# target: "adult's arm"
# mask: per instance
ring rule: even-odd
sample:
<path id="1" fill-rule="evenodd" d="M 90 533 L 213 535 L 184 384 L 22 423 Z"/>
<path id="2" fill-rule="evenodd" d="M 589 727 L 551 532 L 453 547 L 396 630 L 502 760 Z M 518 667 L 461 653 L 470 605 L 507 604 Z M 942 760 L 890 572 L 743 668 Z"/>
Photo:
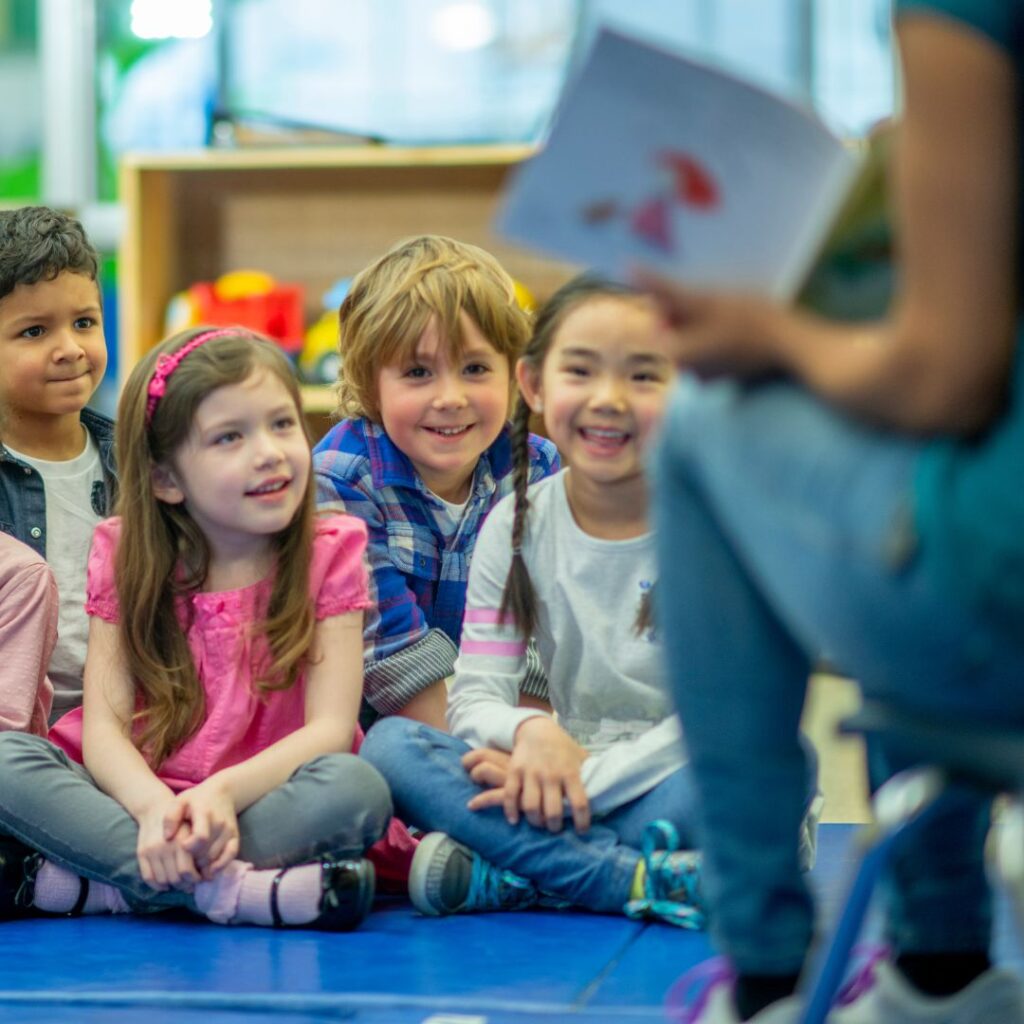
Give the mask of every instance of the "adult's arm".
<path id="1" fill-rule="evenodd" d="M 952 19 L 914 10 L 898 19 L 897 34 L 905 79 L 905 111 L 899 130 L 893 178 L 901 283 L 889 317 L 879 323 L 860 325 L 838 324 L 753 297 L 692 291 L 661 279 L 643 278 L 662 303 L 671 326 L 678 363 L 702 376 L 756 376 L 776 370 L 790 373 L 831 404 L 873 422 L 907 432 L 971 435 L 988 426 L 1004 406 L 1012 360 L 1017 306 L 1016 268 L 1018 183 L 1016 81 L 1011 56 L 988 37 Z"/>

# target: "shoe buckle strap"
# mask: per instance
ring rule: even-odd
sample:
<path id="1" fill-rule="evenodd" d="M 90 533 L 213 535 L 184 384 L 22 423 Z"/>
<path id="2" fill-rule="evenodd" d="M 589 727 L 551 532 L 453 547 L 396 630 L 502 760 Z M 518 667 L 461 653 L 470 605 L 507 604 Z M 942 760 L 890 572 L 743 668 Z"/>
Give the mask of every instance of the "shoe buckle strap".
<path id="1" fill-rule="evenodd" d="M 33 852 L 26 854 L 23 863 L 23 877 L 14 896 L 14 905 L 21 909 L 30 909 L 34 903 L 34 893 L 36 877 L 43 859 L 41 854 Z"/>

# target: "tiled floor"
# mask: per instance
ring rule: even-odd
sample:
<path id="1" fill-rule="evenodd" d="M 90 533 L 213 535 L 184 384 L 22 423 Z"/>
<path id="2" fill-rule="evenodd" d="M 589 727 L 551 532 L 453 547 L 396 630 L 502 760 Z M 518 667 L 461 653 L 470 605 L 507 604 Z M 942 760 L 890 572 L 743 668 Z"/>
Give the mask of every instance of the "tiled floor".
<path id="1" fill-rule="evenodd" d="M 805 714 L 805 728 L 818 750 L 820 761 L 820 784 L 825 796 L 823 822 L 864 822 L 870 820 L 862 743 L 859 738 L 836 736 L 836 722 L 857 710 L 860 698 L 856 686 L 848 679 L 827 675 L 817 675 L 812 679 Z"/>

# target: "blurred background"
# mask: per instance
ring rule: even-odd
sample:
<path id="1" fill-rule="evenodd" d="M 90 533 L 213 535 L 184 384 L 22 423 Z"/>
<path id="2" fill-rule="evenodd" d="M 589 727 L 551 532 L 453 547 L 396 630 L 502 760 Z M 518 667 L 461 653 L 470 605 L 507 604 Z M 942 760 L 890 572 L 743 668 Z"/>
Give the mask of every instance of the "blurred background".
<path id="1" fill-rule="evenodd" d="M 0 0 L 0 205 L 42 202 L 75 211 L 103 252 L 108 340 L 116 362 L 118 346 L 118 254 L 126 227 L 118 164 L 127 153 L 178 153 L 214 148 L 360 143 L 407 146 L 480 145 L 541 141 L 561 87 L 600 24 L 610 23 L 663 46 L 724 66 L 814 110 L 838 133 L 855 137 L 892 112 L 895 71 L 890 32 L 890 0 Z"/>

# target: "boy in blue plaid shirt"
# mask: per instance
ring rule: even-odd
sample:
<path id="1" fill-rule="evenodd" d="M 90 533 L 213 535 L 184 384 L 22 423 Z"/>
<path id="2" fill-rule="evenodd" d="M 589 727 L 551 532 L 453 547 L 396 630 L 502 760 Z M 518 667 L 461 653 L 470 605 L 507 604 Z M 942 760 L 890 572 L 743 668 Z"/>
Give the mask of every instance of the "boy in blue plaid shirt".
<path id="1" fill-rule="evenodd" d="M 512 280 L 493 257 L 480 248 L 430 234 L 405 240 L 358 274 L 340 309 L 339 413 L 345 417 L 315 446 L 313 461 L 320 510 L 353 514 L 365 520 L 369 530 L 368 556 L 375 611 L 368 612 L 364 629 L 365 718 L 397 713 L 446 729 L 446 679 L 453 671 L 461 632 L 469 562 L 483 518 L 513 487 L 513 460 L 508 421 L 516 360 L 530 333 L 529 318 L 516 301 Z M 527 446 L 530 484 L 558 470 L 558 455 L 551 442 L 531 435 Z M 522 691 L 527 697 L 546 699 L 546 681 L 535 659 Z"/>

